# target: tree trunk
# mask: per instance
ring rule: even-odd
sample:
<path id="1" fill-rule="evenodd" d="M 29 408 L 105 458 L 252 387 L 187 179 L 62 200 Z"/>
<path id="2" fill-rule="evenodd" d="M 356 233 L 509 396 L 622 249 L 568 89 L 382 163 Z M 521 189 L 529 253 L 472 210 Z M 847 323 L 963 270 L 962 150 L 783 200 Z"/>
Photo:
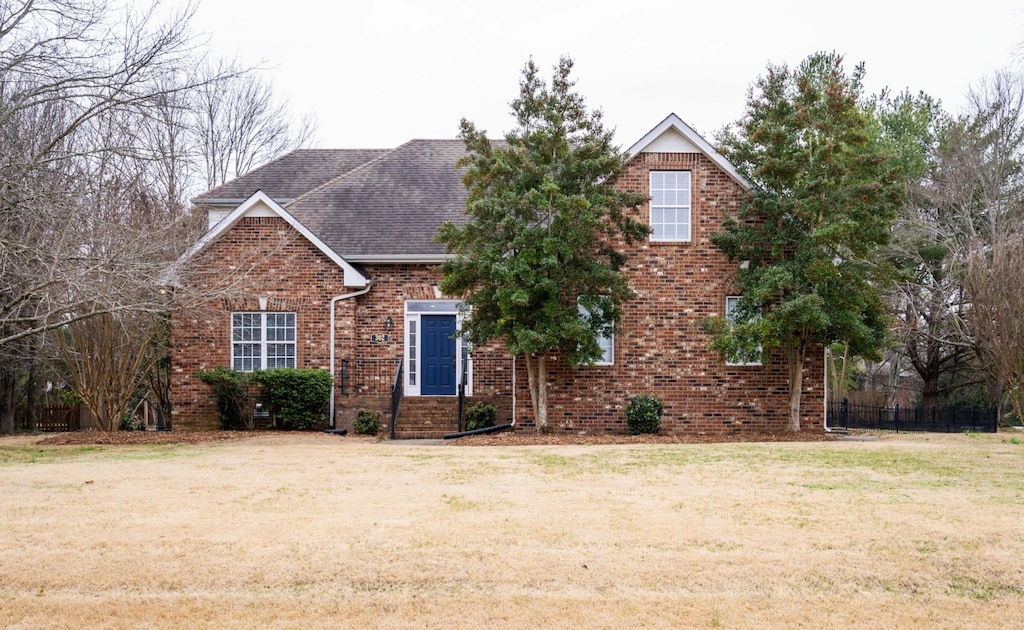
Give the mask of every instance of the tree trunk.
<path id="1" fill-rule="evenodd" d="M 938 370 L 933 372 L 929 372 L 925 378 L 923 378 L 922 403 L 924 409 L 930 410 L 939 406 L 939 389 L 940 387 Z"/>
<path id="2" fill-rule="evenodd" d="M 799 432 L 801 428 L 800 421 L 800 404 L 802 389 L 802 378 L 805 349 L 802 345 L 796 348 L 787 349 L 788 372 L 790 393 L 789 400 L 789 417 L 787 431 Z"/>
<path id="3" fill-rule="evenodd" d="M 36 418 L 39 405 L 39 369 L 37 360 L 33 359 L 29 369 L 29 373 L 25 391 L 25 418 L 26 428 L 30 431 L 35 431 Z"/>
<path id="4" fill-rule="evenodd" d="M 547 388 L 546 355 L 539 355 L 527 354 L 525 357 L 527 366 L 528 382 L 536 428 L 537 433 L 544 433 L 548 431 L 547 405 Z"/>
<path id="5" fill-rule="evenodd" d="M 10 434 L 14 432 L 15 424 L 16 386 L 17 380 L 16 373 L 0 368 L 0 434 Z"/>

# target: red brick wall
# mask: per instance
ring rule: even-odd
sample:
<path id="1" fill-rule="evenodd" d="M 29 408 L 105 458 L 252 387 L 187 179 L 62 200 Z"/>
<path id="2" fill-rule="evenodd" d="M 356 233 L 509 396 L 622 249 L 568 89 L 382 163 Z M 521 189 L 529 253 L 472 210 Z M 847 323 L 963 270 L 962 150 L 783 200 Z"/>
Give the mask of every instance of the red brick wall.
<path id="1" fill-rule="evenodd" d="M 217 415 L 208 395 L 208 387 L 196 378 L 195 373 L 216 366 L 230 366 L 230 316 L 233 311 L 260 311 L 260 297 L 267 298 L 267 310 L 296 312 L 297 336 L 296 367 L 328 369 L 330 364 L 329 345 L 330 299 L 354 289 L 344 287 L 342 270 L 282 220 L 274 218 L 245 218 L 202 254 L 181 290 L 183 296 L 197 290 L 220 292 L 224 296 L 174 316 L 172 339 L 172 421 L 175 428 L 217 428 Z M 436 266 L 405 264 L 401 265 L 370 265 L 363 267 L 374 283 L 370 293 L 336 304 L 335 410 L 337 427 L 350 428 L 358 408 L 367 407 L 381 412 L 383 421 L 389 413 L 390 389 L 403 349 L 405 300 L 433 299 L 441 270 Z M 477 395 L 511 397 L 510 359 L 494 346 L 476 350 L 478 369 L 474 384 Z M 245 270 L 244 278 L 223 288 L 225 273 Z M 388 334 L 387 342 L 371 342 L 371 334 Z M 343 361 L 347 366 L 344 392 L 340 377 Z M 393 329 L 385 330 L 385 321 L 390 316 Z"/>
<path id="2" fill-rule="evenodd" d="M 559 363 L 551 373 L 549 392 L 549 421 L 555 430 L 626 432 L 625 409 L 629 396 L 652 392 L 664 400 L 663 433 L 758 431 L 784 430 L 788 415 L 788 380 L 784 357 L 772 355 L 763 366 L 727 366 L 707 347 L 711 339 L 699 327 L 703 318 L 724 313 L 726 295 L 734 295 L 729 281 L 735 269 L 709 240 L 711 233 L 719 229 L 723 212 L 736 212 L 742 196 L 741 186 L 701 154 L 641 153 L 632 160 L 617 187 L 649 194 L 649 170 L 691 170 L 691 242 L 647 242 L 628 248 L 626 273 L 636 297 L 624 307 L 624 318 L 616 333 L 614 365 L 572 368 Z M 804 391 L 801 402 L 802 427 L 821 428 L 823 408 L 823 351 L 814 349 L 805 364 Z M 519 366 L 517 416 L 529 425 L 531 414 L 524 366 Z M 645 206 L 640 217 L 647 223 L 649 209 Z"/>
<path id="3" fill-rule="evenodd" d="M 234 311 L 261 311 L 260 298 L 266 298 L 266 311 L 296 312 L 296 367 L 326 369 L 329 365 L 329 302 L 331 297 L 351 291 L 343 286 L 343 271 L 281 219 L 261 217 L 244 218 L 219 240 L 210 246 L 194 261 L 193 270 L 179 288 L 179 299 L 202 293 L 218 296 L 174 316 L 172 335 L 172 421 L 175 428 L 217 428 L 216 413 L 208 396 L 208 388 L 195 375 L 199 371 L 218 366 L 230 367 L 230 314 Z M 351 305 L 342 305 L 338 310 L 340 335 L 351 337 L 352 320 Z"/>
<path id="4" fill-rule="evenodd" d="M 624 307 L 624 319 L 615 336 L 615 365 L 572 369 L 556 363 L 550 374 L 549 417 L 555 431 L 626 432 L 625 406 L 630 395 L 653 392 L 665 401 L 664 433 L 759 431 L 779 431 L 786 426 L 788 403 L 786 366 L 782 356 L 770 356 L 764 366 L 727 366 L 707 348 L 709 337 L 699 329 L 702 318 L 723 313 L 734 267 L 711 243 L 708 236 L 720 226 L 721 215 L 736 210 L 743 190 L 706 157 L 696 154 L 638 154 L 617 186 L 648 193 L 650 169 L 679 169 L 692 171 L 692 241 L 687 243 L 643 243 L 629 248 L 626 272 L 637 297 Z M 174 426 L 178 428 L 215 428 L 216 415 L 196 372 L 217 365 L 230 366 L 230 312 L 237 310 L 260 310 L 258 297 L 268 298 L 267 311 L 296 311 L 298 328 L 297 363 L 300 368 L 328 368 L 329 304 L 331 297 L 351 291 L 344 287 L 341 269 L 278 218 L 246 218 L 203 253 L 185 287 L 210 287 L 224 281 L 226 272 L 245 273 L 244 280 L 201 308 L 176 315 L 172 343 Z M 436 265 L 364 265 L 374 285 L 368 294 L 338 303 L 336 325 L 338 375 L 344 359 L 349 363 L 345 392 L 336 378 L 336 418 L 338 427 L 350 428 L 358 407 L 376 407 L 385 419 L 395 367 L 402 356 L 405 300 L 434 298 L 440 272 Z M 495 344 L 475 351 L 474 385 L 477 396 L 511 398 L 511 359 Z M 816 348 L 807 359 L 802 402 L 802 427 L 822 427 L 823 355 Z M 517 423 L 529 427 L 532 417 L 523 361 L 517 364 Z M 372 333 L 388 333 L 388 342 L 371 343 Z M 394 327 L 387 332 L 383 324 L 390 315 Z"/>

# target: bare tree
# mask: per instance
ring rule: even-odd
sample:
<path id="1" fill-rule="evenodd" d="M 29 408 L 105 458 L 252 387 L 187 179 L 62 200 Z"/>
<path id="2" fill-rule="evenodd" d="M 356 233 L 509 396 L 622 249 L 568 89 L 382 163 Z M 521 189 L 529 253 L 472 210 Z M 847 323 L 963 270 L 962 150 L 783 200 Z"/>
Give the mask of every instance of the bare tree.
<path id="1" fill-rule="evenodd" d="M 215 187 L 289 151 L 307 144 L 312 139 L 316 125 L 311 117 L 303 117 L 297 126 L 291 125 L 287 100 L 276 98 L 271 84 L 251 70 L 239 70 L 235 64 L 222 62 L 218 65 L 206 68 L 205 75 L 211 78 L 196 91 L 194 131 L 196 135 L 207 188 Z"/>
<path id="2" fill-rule="evenodd" d="M 209 152 L 203 147 L 201 118 L 210 137 L 223 126 L 230 140 L 214 143 L 216 169 L 229 176 L 307 140 L 312 128 L 309 124 L 292 134 L 283 104 L 273 99 L 270 86 L 246 69 L 229 64 L 204 70 L 203 51 L 188 31 L 192 5 L 165 20 L 158 19 L 155 6 L 139 11 L 99 0 L 0 0 L 0 433 L 13 430 L 16 393 L 27 382 L 46 339 L 63 344 L 65 361 L 80 374 L 75 380 L 83 390 L 97 391 L 99 381 L 81 376 L 107 374 L 121 366 L 137 370 L 125 386 L 146 377 L 144 366 L 99 350 L 113 338 L 122 351 L 148 336 L 154 319 L 166 321 L 168 307 L 195 305 L 237 280 L 229 278 L 192 296 L 177 292 L 172 305 L 160 290 L 168 266 L 199 235 L 202 222 L 187 206 L 188 195 L 204 184 Z M 202 117 L 197 102 L 222 102 L 220 118 Z M 97 365 L 81 364 L 87 358 Z"/>
<path id="3" fill-rule="evenodd" d="M 1024 304 L 1024 224 L 1000 234 L 991 244 L 977 243 L 968 254 L 963 272 L 964 285 L 971 298 L 967 321 L 976 342 L 986 358 L 991 372 L 999 378 L 1018 418 L 1024 418 Z"/>
<path id="4" fill-rule="evenodd" d="M 964 128 L 957 155 L 960 176 L 949 186 L 958 202 L 957 242 L 962 262 L 961 274 L 967 305 L 965 321 L 976 349 L 990 376 L 991 387 L 996 393 L 1008 396 L 1019 418 L 1024 416 L 1024 320 L 1020 317 L 1024 306 L 1024 74 L 1003 72 L 983 82 L 971 92 L 972 118 Z"/>

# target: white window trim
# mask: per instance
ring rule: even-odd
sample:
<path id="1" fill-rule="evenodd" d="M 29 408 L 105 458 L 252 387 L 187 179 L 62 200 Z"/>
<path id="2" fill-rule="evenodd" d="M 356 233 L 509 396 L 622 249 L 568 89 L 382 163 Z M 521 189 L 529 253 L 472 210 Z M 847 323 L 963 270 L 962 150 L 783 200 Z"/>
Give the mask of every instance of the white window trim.
<path id="1" fill-rule="evenodd" d="M 230 352 L 229 361 L 231 369 L 248 372 L 267 369 L 268 355 L 267 348 L 271 345 L 281 345 L 290 344 L 293 348 L 292 357 L 294 361 L 293 367 L 298 367 L 298 344 L 297 340 L 298 334 L 298 322 L 297 313 L 293 311 L 233 311 L 230 318 L 228 335 Z M 294 323 L 293 341 L 267 341 L 267 315 L 291 315 Z M 260 341 L 234 341 L 234 320 L 236 315 L 260 315 Z M 236 367 L 234 348 L 236 344 L 243 344 L 247 345 L 260 344 L 260 366 L 252 370 L 243 370 Z"/>
<path id="2" fill-rule="evenodd" d="M 403 384 L 405 396 L 420 396 L 421 373 L 415 373 L 415 383 L 411 382 L 413 375 L 410 371 L 411 324 L 415 324 L 417 344 L 422 343 L 422 315 L 456 315 L 456 329 L 461 329 L 466 313 L 452 300 L 407 300 L 405 304 L 403 343 Z M 468 342 L 464 337 L 460 337 L 456 350 L 456 375 L 457 383 L 463 369 L 463 357 L 466 356 L 466 367 L 467 379 L 465 392 L 467 396 L 472 396 L 474 379 L 472 354 L 465 350 Z M 428 310 L 412 310 L 414 305 L 434 305 Z M 420 368 L 419 347 L 417 346 L 415 358 L 418 370 Z"/>
<path id="3" fill-rule="evenodd" d="M 735 307 L 730 308 L 730 303 L 738 303 L 742 296 L 727 296 L 725 300 L 725 311 L 726 319 L 729 320 L 731 312 Z M 727 366 L 743 367 L 748 366 L 761 366 L 763 361 L 743 362 L 730 360 L 727 358 L 725 362 Z M 758 350 L 763 354 L 762 350 L 759 346 Z"/>
<path id="4" fill-rule="evenodd" d="M 650 242 L 692 242 L 694 229 L 692 202 L 692 171 L 683 169 L 657 169 L 649 172 L 649 190 L 651 197 L 649 204 L 649 223 L 652 230 L 650 237 Z M 667 172 L 686 173 L 689 180 L 688 197 L 686 204 L 655 206 L 653 194 L 654 186 L 654 177 L 656 173 L 664 173 Z M 656 207 L 674 209 L 678 212 L 685 210 L 688 216 L 687 229 L 687 238 L 669 238 L 657 237 L 654 231 L 654 212 Z M 677 220 L 674 224 L 678 228 L 681 223 Z"/>
<path id="5" fill-rule="evenodd" d="M 615 363 L 615 334 L 614 332 L 609 336 L 597 334 L 597 343 L 603 349 L 607 348 L 601 359 L 594 362 L 593 366 L 613 366 Z M 589 311 L 581 303 L 578 307 L 580 314 L 589 316 Z M 603 359 L 606 355 L 609 359 Z M 606 343 L 602 343 L 603 339 Z"/>

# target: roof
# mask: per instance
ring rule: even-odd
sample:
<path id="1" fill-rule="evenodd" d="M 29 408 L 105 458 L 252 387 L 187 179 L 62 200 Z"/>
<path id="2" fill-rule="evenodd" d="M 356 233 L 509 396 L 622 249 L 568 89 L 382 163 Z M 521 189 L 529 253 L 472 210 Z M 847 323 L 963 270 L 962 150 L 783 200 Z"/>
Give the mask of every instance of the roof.
<path id="1" fill-rule="evenodd" d="M 237 205 L 252 196 L 257 190 L 261 190 L 271 198 L 280 203 L 291 200 L 360 165 L 388 153 L 391 149 L 298 149 L 200 195 L 192 200 L 196 205 Z"/>
<path id="2" fill-rule="evenodd" d="M 273 209 L 276 214 L 286 215 L 315 239 L 315 244 L 348 263 L 399 262 L 435 263 L 447 257 L 444 246 L 435 241 L 439 226 L 446 221 L 464 223 L 467 194 L 455 163 L 466 153 L 462 139 L 418 139 L 389 150 L 371 149 L 342 150 L 300 149 L 193 199 L 196 204 L 238 206 L 259 191 L 277 204 Z M 674 113 L 669 115 L 628 150 L 629 159 L 646 150 L 699 150 L 746 189 L 749 184 L 724 157 Z M 358 279 L 363 273 L 354 267 L 347 275 Z M 232 212 L 229 216 L 237 218 L 242 215 Z"/>
<path id="3" fill-rule="evenodd" d="M 285 205 L 289 213 L 322 239 L 325 244 L 347 260 L 361 262 L 379 260 L 421 262 L 441 261 L 445 253 L 444 246 L 434 241 L 438 227 L 444 221 L 463 222 L 467 193 L 455 164 L 465 153 L 464 141 L 454 140 L 413 140 L 376 159 L 351 170 Z"/>

